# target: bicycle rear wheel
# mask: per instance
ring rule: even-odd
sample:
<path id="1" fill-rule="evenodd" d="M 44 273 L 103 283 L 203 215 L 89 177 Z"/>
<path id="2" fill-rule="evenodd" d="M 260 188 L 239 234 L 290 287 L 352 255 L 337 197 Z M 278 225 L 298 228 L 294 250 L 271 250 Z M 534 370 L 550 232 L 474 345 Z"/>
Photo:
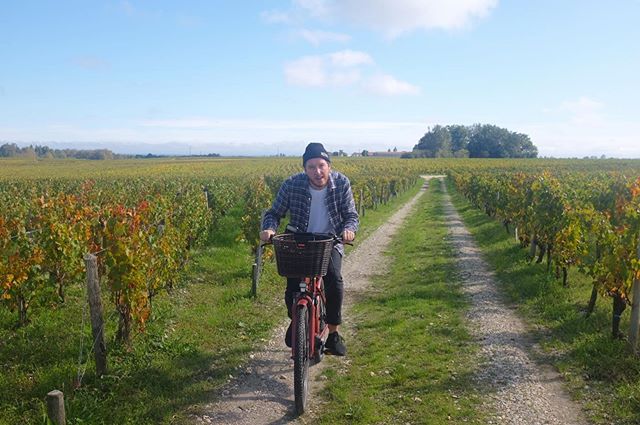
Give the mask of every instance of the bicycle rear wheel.
<path id="1" fill-rule="evenodd" d="M 308 390 L 309 354 L 308 325 L 308 310 L 306 305 L 297 306 L 296 313 L 296 328 L 294 352 L 294 392 L 296 413 L 299 415 L 305 412 Z"/>

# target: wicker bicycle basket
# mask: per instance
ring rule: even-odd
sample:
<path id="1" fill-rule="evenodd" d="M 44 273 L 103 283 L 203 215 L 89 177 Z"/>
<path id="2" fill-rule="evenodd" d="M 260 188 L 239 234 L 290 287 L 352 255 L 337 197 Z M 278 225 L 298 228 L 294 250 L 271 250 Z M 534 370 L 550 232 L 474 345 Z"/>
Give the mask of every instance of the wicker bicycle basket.
<path id="1" fill-rule="evenodd" d="M 291 234 L 283 234 L 274 236 L 272 240 L 275 252 L 278 273 L 282 276 L 289 277 L 301 277 L 324 276 L 327 272 L 332 249 L 334 244 L 333 239 L 327 239 L 325 235 L 320 235 L 306 234 L 303 236 Z"/>

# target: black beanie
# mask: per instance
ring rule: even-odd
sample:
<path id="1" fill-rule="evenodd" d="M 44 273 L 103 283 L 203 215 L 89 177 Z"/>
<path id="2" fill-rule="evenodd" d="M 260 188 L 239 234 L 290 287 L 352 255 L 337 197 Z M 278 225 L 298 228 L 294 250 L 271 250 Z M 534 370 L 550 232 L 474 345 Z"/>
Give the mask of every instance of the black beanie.
<path id="1" fill-rule="evenodd" d="M 305 151 L 303 155 L 303 168 L 309 159 L 316 158 L 321 158 L 325 160 L 330 163 L 331 161 L 328 153 L 324 147 L 321 143 L 309 143 L 307 146 Z"/>

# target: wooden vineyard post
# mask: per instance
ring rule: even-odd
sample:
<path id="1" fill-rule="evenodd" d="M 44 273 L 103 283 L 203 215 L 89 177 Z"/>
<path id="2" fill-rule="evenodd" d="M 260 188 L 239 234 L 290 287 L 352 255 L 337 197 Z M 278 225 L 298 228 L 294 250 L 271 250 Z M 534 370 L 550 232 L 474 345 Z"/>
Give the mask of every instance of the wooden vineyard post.
<path id="1" fill-rule="evenodd" d="M 88 253 L 84 258 L 86 266 L 87 280 L 88 298 L 91 318 L 94 354 L 97 377 L 106 374 L 107 368 L 107 360 L 106 345 L 104 339 L 104 334 L 103 311 L 98 274 L 97 261 L 97 256 Z"/>
<path id="2" fill-rule="evenodd" d="M 364 202 L 364 188 L 361 188 L 360 193 L 359 205 L 358 210 L 362 217 L 366 216 L 365 215 Z"/>
<path id="3" fill-rule="evenodd" d="M 255 261 L 252 266 L 252 287 L 251 292 L 253 297 L 257 297 L 257 289 L 260 276 L 262 269 L 262 260 L 263 246 L 260 240 L 257 249 L 256 247 L 256 252 Z M 260 227 L 261 226 L 265 216 L 266 210 L 261 213 Z"/>
<path id="4" fill-rule="evenodd" d="M 209 201 L 209 191 L 207 187 L 206 186 L 203 190 L 205 197 L 205 204 L 207 208 L 210 208 Z"/>
<path id="5" fill-rule="evenodd" d="M 53 424 L 58 425 L 66 425 L 66 416 L 64 402 L 64 396 L 62 392 L 58 390 L 53 390 L 47 394 L 46 400 L 47 406 L 47 414 L 48 418 Z"/>
<path id="6" fill-rule="evenodd" d="M 256 252 L 255 262 L 253 263 L 252 278 L 252 296 L 255 297 L 257 296 L 257 289 L 262 267 L 262 253 L 263 249 L 262 245 L 259 245 Z"/>
<path id="7" fill-rule="evenodd" d="M 637 277 L 633 279 L 632 298 L 632 306 L 630 326 L 630 333 L 629 340 L 631 349 L 634 354 L 638 354 L 638 336 L 640 328 L 640 281 Z M 638 259 L 640 260 L 640 234 L 638 237 L 638 244 L 636 254 Z"/>

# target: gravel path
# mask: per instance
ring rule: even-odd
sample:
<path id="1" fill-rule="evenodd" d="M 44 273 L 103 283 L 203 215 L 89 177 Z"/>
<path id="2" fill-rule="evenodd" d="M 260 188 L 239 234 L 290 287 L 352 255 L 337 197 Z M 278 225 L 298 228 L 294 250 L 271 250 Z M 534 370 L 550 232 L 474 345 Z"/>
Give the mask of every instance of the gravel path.
<path id="1" fill-rule="evenodd" d="M 471 236 L 463 224 L 448 195 L 445 196 L 445 212 L 452 242 L 459 260 L 458 265 L 464 289 L 473 303 L 467 316 L 475 336 L 481 343 L 481 366 L 476 379 L 480 388 L 486 388 L 491 400 L 486 407 L 495 413 L 489 423 L 522 425 L 553 424 L 575 425 L 588 423 L 582 414 L 581 410 L 569 397 L 562 387 L 561 378 L 550 365 L 536 364 L 531 354 L 537 347 L 527 336 L 526 327 L 513 310 L 505 305 L 497 289 L 495 276 L 483 259 Z"/>
<path id="2" fill-rule="evenodd" d="M 259 351 L 251 355 L 251 360 L 238 376 L 232 378 L 222 393 L 220 400 L 204 407 L 200 413 L 192 416 L 194 424 L 274 425 L 294 422 L 307 423 L 314 415 L 314 395 L 319 391 L 322 384 L 322 371 L 328 362 L 341 362 L 348 365 L 348 355 L 344 358 L 328 356 L 319 364 L 312 367 L 310 379 L 312 392 L 310 413 L 297 420 L 294 415 L 293 384 L 293 363 L 290 357 L 290 352 L 284 344 L 283 337 L 287 323 L 283 323 L 273 333 L 266 346 Z M 383 255 L 392 238 L 426 188 L 426 183 L 424 189 L 405 205 L 355 249 L 346 256 L 343 265 L 343 275 L 345 283 L 345 296 L 343 308 L 345 327 L 341 328 L 341 333 L 345 332 L 347 349 L 350 343 L 355 343 L 349 330 L 350 316 L 350 307 L 357 298 L 370 284 L 371 277 L 385 272 L 387 260 Z"/>

